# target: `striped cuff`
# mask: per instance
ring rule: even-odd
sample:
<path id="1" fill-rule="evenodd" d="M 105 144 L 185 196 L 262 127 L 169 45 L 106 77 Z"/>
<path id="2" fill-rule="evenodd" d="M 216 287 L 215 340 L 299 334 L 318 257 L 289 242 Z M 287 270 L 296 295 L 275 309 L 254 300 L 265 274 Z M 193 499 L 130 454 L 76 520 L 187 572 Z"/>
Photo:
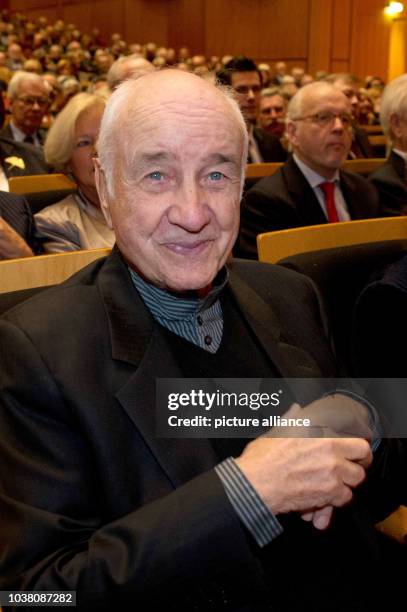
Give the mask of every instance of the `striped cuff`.
<path id="1" fill-rule="evenodd" d="M 239 518 L 254 538 L 257 544 L 262 548 L 283 532 L 283 529 L 276 517 L 267 507 L 259 495 L 240 469 L 232 457 L 229 457 L 214 468 L 222 483 L 229 499 Z"/>

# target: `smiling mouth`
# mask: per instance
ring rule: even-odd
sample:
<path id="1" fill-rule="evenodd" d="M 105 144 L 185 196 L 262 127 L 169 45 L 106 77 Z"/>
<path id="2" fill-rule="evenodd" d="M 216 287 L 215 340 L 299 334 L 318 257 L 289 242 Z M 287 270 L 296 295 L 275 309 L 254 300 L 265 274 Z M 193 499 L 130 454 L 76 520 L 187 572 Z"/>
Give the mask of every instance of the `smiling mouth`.
<path id="1" fill-rule="evenodd" d="M 177 255 L 188 256 L 194 256 L 202 253 L 209 245 L 212 241 L 208 239 L 204 240 L 200 240 L 192 243 L 176 242 L 178 243 L 167 243 L 164 245 L 168 250 Z"/>

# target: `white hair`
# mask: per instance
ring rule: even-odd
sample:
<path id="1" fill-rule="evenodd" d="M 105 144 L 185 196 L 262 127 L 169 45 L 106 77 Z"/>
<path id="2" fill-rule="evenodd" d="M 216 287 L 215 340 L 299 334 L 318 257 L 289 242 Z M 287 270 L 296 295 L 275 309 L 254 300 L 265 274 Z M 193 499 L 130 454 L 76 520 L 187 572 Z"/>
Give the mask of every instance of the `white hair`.
<path id="1" fill-rule="evenodd" d="M 114 198 L 114 170 L 119 144 L 123 141 L 124 135 L 129 134 L 132 126 L 139 121 L 139 111 L 137 105 L 128 103 L 139 98 L 141 84 L 145 79 L 158 78 L 163 74 L 173 73 L 179 78 L 183 76 L 190 79 L 199 79 L 199 83 L 205 82 L 208 89 L 212 89 L 219 94 L 223 96 L 237 122 L 243 141 L 241 188 L 241 194 L 243 190 L 248 147 L 248 135 L 245 122 L 235 98 L 235 94 L 231 88 L 208 82 L 193 74 L 183 73 L 175 69 L 170 68 L 165 70 L 151 72 L 135 78 L 131 78 L 122 83 L 112 94 L 109 99 L 102 119 L 97 146 L 100 162 L 105 174 L 107 191 L 110 198 Z M 132 158 L 137 152 L 137 143 L 132 144 L 126 148 L 127 161 L 128 165 L 132 165 Z"/>
<path id="2" fill-rule="evenodd" d="M 407 74 L 403 74 L 390 82 L 384 89 L 382 95 L 380 105 L 380 121 L 385 135 L 393 142 L 393 134 L 391 129 L 390 120 L 391 116 L 395 114 L 395 115 L 407 117 Z"/>
<path id="3" fill-rule="evenodd" d="M 42 78 L 39 74 L 34 73 L 25 71 L 17 71 L 11 79 L 8 86 L 7 95 L 10 100 L 15 100 L 18 95 L 21 84 L 27 82 L 38 85 L 42 87 L 47 94 L 48 92 L 47 88 Z"/>
<path id="4" fill-rule="evenodd" d="M 58 115 L 49 130 L 46 139 L 44 147 L 44 153 L 46 161 L 57 169 L 63 171 L 70 160 L 74 149 L 75 126 L 80 116 L 86 111 L 94 107 L 105 108 L 105 102 L 100 96 L 83 92 L 75 95 L 70 100 Z"/>

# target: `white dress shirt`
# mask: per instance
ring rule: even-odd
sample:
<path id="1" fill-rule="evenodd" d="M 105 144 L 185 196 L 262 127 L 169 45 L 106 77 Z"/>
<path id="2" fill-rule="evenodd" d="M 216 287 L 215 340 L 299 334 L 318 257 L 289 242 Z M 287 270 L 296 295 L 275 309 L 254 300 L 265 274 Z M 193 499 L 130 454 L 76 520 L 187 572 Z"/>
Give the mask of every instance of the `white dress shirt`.
<path id="1" fill-rule="evenodd" d="M 293 159 L 303 174 L 313 191 L 327 219 L 328 217 L 326 207 L 325 197 L 323 192 L 319 185 L 326 182 L 334 182 L 334 197 L 339 221 L 349 221 L 351 219 L 346 202 L 340 187 L 340 180 L 339 170 L 336 170 L 334 177 L 330 181 L 313 170 L 303 162 L 294 153 Z"/>

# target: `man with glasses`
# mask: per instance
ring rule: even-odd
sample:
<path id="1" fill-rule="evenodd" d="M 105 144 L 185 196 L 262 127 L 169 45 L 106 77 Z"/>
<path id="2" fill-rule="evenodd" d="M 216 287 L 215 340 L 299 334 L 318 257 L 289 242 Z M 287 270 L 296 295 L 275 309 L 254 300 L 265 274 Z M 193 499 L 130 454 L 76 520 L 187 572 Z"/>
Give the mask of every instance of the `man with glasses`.
<path id="1" fill-rule="evenodd" d="M 256 237 L 259 233 L 302 226 L 374 217 L 378 217 L 378 196 L 374 187 L 361 176 L 342 171 L 341 167 L 348 156 L 352 140 L 352 118 L 349 100 L 336 88 L 328 83 L 316 82 L 303 87 L 291 100 L 288 107 L 286 133 L 294 153 L 277 173 L 258 182 L 246 195 L 243 201 L 239 242 L 236 248 L 242 257 L 257 258 Z"/>
<path id="2" fill-rule="evenodd" d="M 20 142 L 23 142 L 38 146 L 43 145 L 44 135 L 41 126 L 42 120 L 49 104 L 49 91 L 48 86 L 44 81 L 41 76 L 31 73 L 21 71 L 15 74 L 10 81 L 7 94 L 11 105 L 11 122 L 0 131 L 0 136 Z"/>
<path id="3" fill-rule="evenodd" d="M 262 129 L 256 126 L 259 111 L 260 99 L 260 94 L 262 87 L 262 78 L 260 72 L 252 60 L 243 56 L 238 56 L 229 61 L 223 70 L 217 72 L 217 78 L 220 83 L 230 86 L 234 89 L 235 95 L 241 111 L 245 119 L 249 135 L 249 142 L 248 163 L 277 162 L 286 161 L 287 155 L 276 136 L 268 134 Z"/>

